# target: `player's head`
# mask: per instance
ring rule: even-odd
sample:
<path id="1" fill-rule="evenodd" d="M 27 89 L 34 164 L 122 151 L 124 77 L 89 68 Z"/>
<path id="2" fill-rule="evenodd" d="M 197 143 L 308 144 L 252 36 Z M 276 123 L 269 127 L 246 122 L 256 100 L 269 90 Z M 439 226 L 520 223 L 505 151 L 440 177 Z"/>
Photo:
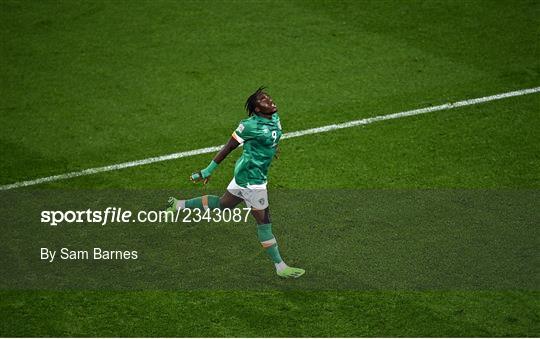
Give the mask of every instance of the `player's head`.
<path id="1" fill-rule="evenodd" d="M 272 98 L 264 91 L 265 87 L 259 87 L 253 94 L 249 96 L 245 104 L 245 108 L 249 116 L 254 114 L 261 113 L 270 115 L 277 112 L 277 107 Z"/>

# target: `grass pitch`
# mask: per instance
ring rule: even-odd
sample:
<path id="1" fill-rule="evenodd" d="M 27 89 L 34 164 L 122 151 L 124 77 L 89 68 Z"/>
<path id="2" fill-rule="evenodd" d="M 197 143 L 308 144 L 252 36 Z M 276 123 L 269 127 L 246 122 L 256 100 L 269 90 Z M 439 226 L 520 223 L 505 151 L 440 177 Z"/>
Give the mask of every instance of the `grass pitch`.
<path id="1" fill-rule="evenodd" d="M 219 144 L 225 141 L 244 114 L 241 107 L 247 95 L 261 84 L 266 84 L 279 106 L 285 132 L 532 87 L 540 85 L 540 4 L 535 1 L 489 1 L 255 2 L 231 1 L 222 2 L 12 1 L 0 1 L 1 54 L 0 183 L 3 184 Z M 507 336 L 540 336 L 538 288 L 413 291 L 334 290 L 332 285 L 325 291 L 53 291 L 0 291 L 0 336 Z M 282 141 L 282 158 L 270 170 L 270 189 L 438 189 L 537 190 L 540 186 L 540 94 L 533 95 Z M 186 176 L 207 164 L 211 156 L 204 155 L 42 185 L 43 189 L 193 189 Z M 339 249 L 346 223 L 324 225 L 332 230 L 319 236 L 301 234 L 284 210 L 274 212 L 274 228 L 291 262 L 324 264 L 324 255 L 308 257 L 319 245 Z M 230 179 L 236 151 L 217 171 L 209 188 L 222 191 Z M 261 281 L 275 279 L 261 254 L 252 261 Z M 532 227 L 530 234 L 532 256 L 523 255 L 523 262 L 536 263 L 538 231 Z M 200 263 L 207 270 L 228 268 L 225 258 L 217 264 L 209 259 Z M 489 236 L 502 243 L 515 240 L 509 232 Z M 205 243 L 200 232 L 191 232 L 186 242 Z M 332 200 L 313 207 L 313 211 L 332 208 Z M 232 246 L 246 246 L 249 236 L 243 236 Z M 361 237 L 366 230 L 360 225 L 353 235 Z M 2 243 L 14 243 L 4 231 Z M 374 243 L 366 242 L 364 251 L 373 250 Z M 220 242 L 206 244 L 219 251 Z M 531 280 L 538 279 L 538 270 L 531 272 Z"/>

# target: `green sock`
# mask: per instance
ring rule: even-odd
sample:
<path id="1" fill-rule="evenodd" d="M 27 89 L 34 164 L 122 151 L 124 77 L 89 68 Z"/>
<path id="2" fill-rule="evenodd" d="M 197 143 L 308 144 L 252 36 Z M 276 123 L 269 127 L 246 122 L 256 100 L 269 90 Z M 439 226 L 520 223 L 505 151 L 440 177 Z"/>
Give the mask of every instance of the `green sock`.
<path id="1" fill-rule="evenodd" d="M 208 209 L 220 208 L 220 200 L 218 196 L 210 195 L 206 195 L 204 196 L 191 199 L 185 201 L 185 208 L 192 209 L 203 209 L 210 208 Z"/>
<path id="2" fill-rule="evenodd" d="M 274 263 L 277 264 L 283 261 L 280 255 L 275 237 L 272 233 L 272 224 L 265 224 L 257 225 L 257 230 L 258 238 L 261 244 Z"/>

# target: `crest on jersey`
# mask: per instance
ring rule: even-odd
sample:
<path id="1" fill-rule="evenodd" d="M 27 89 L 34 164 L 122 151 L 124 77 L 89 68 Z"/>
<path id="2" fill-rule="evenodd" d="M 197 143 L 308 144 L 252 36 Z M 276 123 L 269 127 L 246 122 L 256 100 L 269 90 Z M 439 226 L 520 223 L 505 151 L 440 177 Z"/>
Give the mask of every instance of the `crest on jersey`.
<path id="1" fill-rule="evenodd" d="M 269 130 L 266 126 L 263 130 L 263 133 L 266 133 L 264 134 L 269 133 Z"/>
<path id="2" fill-rule="evenodd" d="M 242 133 L 244 129 L 245 128 L 243 124 L 239 124 L 239 125 L 236 130 L 237 132 Z"/>

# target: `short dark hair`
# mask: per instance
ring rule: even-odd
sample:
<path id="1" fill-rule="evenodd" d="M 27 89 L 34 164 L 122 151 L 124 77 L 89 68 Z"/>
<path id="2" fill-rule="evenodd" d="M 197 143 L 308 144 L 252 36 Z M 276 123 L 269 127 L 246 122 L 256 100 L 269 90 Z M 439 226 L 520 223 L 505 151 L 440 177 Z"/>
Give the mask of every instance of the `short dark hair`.
<path id="1" fill-rule="evenodd" d="M 260 94 L 263 93 L 266 87 L 262 86 L 261 85 L 254 93 L 249 96 L 245 104 L 245 108 L 247 113 L 248 113 L 248 116 L 252 116 L 255 112 L 255 108 L 257 103 L 257 99 Z"/>

